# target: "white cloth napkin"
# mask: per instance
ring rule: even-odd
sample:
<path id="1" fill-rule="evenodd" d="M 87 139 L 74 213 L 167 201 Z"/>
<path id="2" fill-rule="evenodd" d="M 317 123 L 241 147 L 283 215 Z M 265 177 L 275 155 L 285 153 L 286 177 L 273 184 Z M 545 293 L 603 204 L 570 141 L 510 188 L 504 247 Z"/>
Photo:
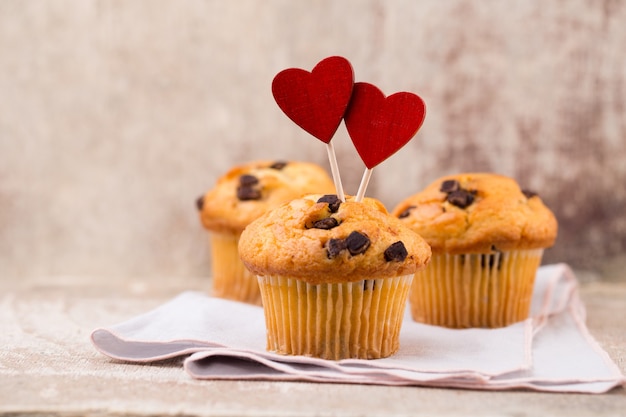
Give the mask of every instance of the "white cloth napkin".
<path id="1" fill-rule="evenodd" d="M 577 281 L 567 264 L 542 266 L 538 271 L 531 309 L 531 319 L 501 329 L 471 329 L 455 330 L 415 323 L 407 310 L 401 331 L 399 351 L 391 357 L 377 360 L 349 360 L 333 361 L 301 356 L 285 356 L 267 352 L 265 348 L 265 324 L 262 308 L 212 297 L 196 292 L 185 292 L 154 310 L 114 326 L 94 330 L 90 338 L 97 350 L 112 358 L 135 362 L 151 362 L 188 354 L 184 364 L 185 370 L 195 379 L 253 379 L 331 382 L 394 385 L 415 385 L 496 390 L 520 388 L 558 392 L 602 393 L 626 383 L 626 379 L 607 354 L 590 335 L 585 325 L 585 311 L 578 295 Z"/>

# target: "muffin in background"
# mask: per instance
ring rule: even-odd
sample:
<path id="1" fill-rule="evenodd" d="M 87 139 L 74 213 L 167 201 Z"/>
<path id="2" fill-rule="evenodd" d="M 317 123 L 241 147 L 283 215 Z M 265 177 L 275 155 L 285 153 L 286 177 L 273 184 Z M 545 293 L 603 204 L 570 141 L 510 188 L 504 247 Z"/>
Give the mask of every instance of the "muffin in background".
<path id="1" fill-rule="evenodd" d="M 522 190 L 514 179 L 491 173 L 466 173 L 439 178 L 422 191 L 403 200 L 391 213 L 424 238 L 431 245 L 433 256 L 428 267 L 416 273 L 409 297 L 412 317 L 415 321 L 453 328 L 481 327 L 486 328 L 502 327 L 528 318 L 536 272 L 541 262 L 544 249 L 553 245 L 557 235 L 557 220 L 537 194 Z"/>
<path id="2" fill-rule="evenodd" d="M 427 264 L 431 253 L 430 248 L 422 238 L 389 214 L 379 201 L 367 198 L 362 202 L 356 202 L 349 198 L 343 203 L 334 195 L 310 195 L 292 201 L 267 213 L 250 224 L 243 232 L 239 244 L 240 256 L 249 270 L 257 275 L 262 295 L 267 331 L 267 350 L 288 355 L 304 355 L 334 360 L 349 358 L 373 359 L 390 356 L 399 349 L 399 334 L 405 309 L 408 291 L 415 272 Z"/>
<path id="3" fill-rule="evenodd" d="M 248 272 L 240 260 L 237 248 L 240 234 L 248 224 L 269 210 L 300 196 L 312 193 L 335 193 L 334 183 L 326 171 L 317 164 L 299 161 L 254 161 L 234 167 L 217 180 L 215 187 L 197 200 L 197 206 L 202 225 L 209 231 L 212 267 L 212 292 L 214 296 L 260 305 L 261 298 L 256 277 Z"/>

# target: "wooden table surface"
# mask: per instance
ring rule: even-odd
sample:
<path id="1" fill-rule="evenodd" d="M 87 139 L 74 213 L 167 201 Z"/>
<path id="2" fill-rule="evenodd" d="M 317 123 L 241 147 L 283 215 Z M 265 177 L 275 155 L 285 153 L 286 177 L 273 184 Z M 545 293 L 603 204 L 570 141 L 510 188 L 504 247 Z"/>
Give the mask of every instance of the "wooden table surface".
<path id="1" fill-rule="evenodd" d="M 603 395 L 553 394 L 524 391 L 491 392 L 415 387 L 395 387 L 259 381 L 199 381 L 191 379 L 182 369 L 180 359 L 147 365 L 130 364 L 114 361 L 96 352 L 88 338 L 94 328 L 117 323 L 153 308 L 184 290 L 206 290 L 210 284 L 204 279 L 177 279 L 169 278 L 146 280 L 119 277 L 104 281 L 81 277 L 49 277 L 23 282 L 6 277 L 0 277 L 0 415 L 64 416 L 91 415 L 150 416 L 159 415 L 214 416 L 407 416 L 423 415 L 448 416 L 452 415 L 511 416 L 539 415 L 546 416 L 626 416 L 626 391 L 623 386 Z M 581 285 L 581 295 L 587 307 L 589 329 L 621 369 L 626 374 L 626 282 L 612 283 L 592 282 Z"/>

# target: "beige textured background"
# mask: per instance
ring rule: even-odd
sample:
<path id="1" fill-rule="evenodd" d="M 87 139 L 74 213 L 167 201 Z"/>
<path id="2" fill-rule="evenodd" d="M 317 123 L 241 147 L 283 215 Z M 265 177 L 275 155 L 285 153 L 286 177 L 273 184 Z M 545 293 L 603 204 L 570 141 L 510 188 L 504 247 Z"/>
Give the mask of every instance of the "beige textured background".
<path id="1" fill-rule="evenodd" d="M 564 261 L 605 279 L 624 279 L 626 233 L 626 1 L 580 1 L 346 0 L 128 1 L 68 0 L 40 1 L 0 0 L 0 279 L 24 279 L 49 275 L 134 276 L 161 279 L 207 275 L 209 268 L 206 237 L 197 220 L 194 202 L 232 164 L 256 158 L 305 159 L 327 164 L 324 146 L 293 125 L 278 109 L 270 93 L 271 80 L 278 71 L 288 67 L 310 68 L 325 56 L 340 54 L 352 61 L 357 81 L 370 81 L 388 93 L 404 90 L 420 94 L 429 106 L 426 121 L 418 136 L 404 149 L 376 169 L 368 192 L 390 206 L 443 174 L 472 170 L 494 171 L 515 177 L 526 187 L 538 191 L 557 214 L 562 229 L 556 246 L 546 253 L 546 262 Z M 355 194 L 363 168 L 342 125 L 334 141 L 346 190 Z"/>

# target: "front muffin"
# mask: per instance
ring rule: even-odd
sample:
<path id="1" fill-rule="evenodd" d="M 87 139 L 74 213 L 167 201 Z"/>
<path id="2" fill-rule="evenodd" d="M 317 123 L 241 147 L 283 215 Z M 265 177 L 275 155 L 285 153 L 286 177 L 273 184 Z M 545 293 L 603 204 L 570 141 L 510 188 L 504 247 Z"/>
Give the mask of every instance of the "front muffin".
<path id="1" fill-rule="evenodd" d="M 328 359 L 359 358 L 369 359 L 386 357 L 396 352 L 399 346 L 399 334 L 407 295 L 414 273 L 429 261 L 431 252 L 426 242 L 418 235 L 389 215 L 383 205 L 374 199 L 367 199 L 363 202 L 348 201 L 342 202 L 334 195 L 311 195 L 290 202 L 264 215 L 249 225 L 241 235 L 239 250 L 242 261 L 250 271 L 258 275 L 266 318 L 268 350 L 283 354 L 306 355 Z"/>
<path id="2" fill-rule="evenodd" d="M 553 214 L 535 193 L 521 190 L 514 179 L 490 173 L 469 173 L 444 177 L 432 183 L 421 192 L 405 199 L 393 210 L 393 214 L 427 240 L 433 251 L 432 260 L 428 267 L 416 274 L 409 297 L 412 315 L 416 321 L 455 328 L 482 327 L 492 328 L 505 326 L 526 319 L 529 313 L 535 275 L 545 248 L 552 246 L 557 236 L 557 222 Z"/>
<path id="3" fill-rule="evenodd" d="M 240 234 L 248 224 L 269 210 L 295 198 L 312 193 L 330 193 L 335 191 L 333 181 L 322 167 L 312 163 L 296 161 L 287 162 L 277 161 L 254 161 L 233 168 L 220 178 L 214 188 L 198 199 L 197 204 L 202 224 L 210 233 L 213 284 L 212 292 L 214 296 L 256 304 L 262 303 L 256 277 L 248 272 L 240 260 L 237 248 Z"/>

